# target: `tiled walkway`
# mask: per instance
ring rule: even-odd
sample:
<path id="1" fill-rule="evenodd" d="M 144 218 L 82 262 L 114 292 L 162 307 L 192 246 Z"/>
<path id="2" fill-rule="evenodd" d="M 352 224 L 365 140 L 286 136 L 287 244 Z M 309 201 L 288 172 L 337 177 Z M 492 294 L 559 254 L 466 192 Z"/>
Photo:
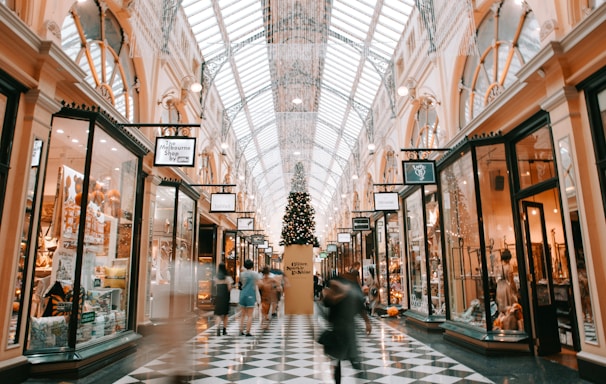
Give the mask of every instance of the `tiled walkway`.
<path id="1" fill-rule="evenodd" d="M 323 319 L 314 315 L 280 316 L 272 321 L 270 329 L 266 332 L 260 329 L 257 315 L 250 337 L 239 335 L 238 320 L 232 315 L 226 336 L 216 336 L 216 328 L 207 324 L 212 317 L 208 311 L 200 314 L 198 325 L 199 333 L 186 342 L 177 342 L 178 348 L 154 340 L 154 336 L 145 337 L 137 352 L 86 377 L 77 380 L 29 379 L 26 383 L 96 384 L 101 383 L 215 383 L 333 383 L 332 374 L 333 362 L 323 353 L 322 346 L 314 342 L 326 325 Z M 359 345 L 362 355 L 362 370 L 353 369 L 348 361 L 343 363 L 343 384 L 366 383 L 495 383 L 499 384 L 566 383 L 588 383 L 579 378 L 576 371 L 540 357 L 526 355 L 506 356 L 485 356 L 446 342 L 440 334 L 427 333 L 406 326 L 402 319 L 374 319 L 372 335 L 359 334 Z M 181 380 L 174 380 L 177 373 Z M 364 329 L 361 320 L 359 330 Z"/>
<path id="2" fill-rule="evenodd" d="M 238 335 L 238 325 L 234 322 L 230 325 L 227 336 L 215 336 L 215 327 L 207 330 L 184 345 L 188 359 L 186 363 L 180 358 L 175 358 L 175 349 L 137 369 L 118 381 L 118 383 L 153 383 L 164 382 L 167 376 L 174 374 L 175 360 L 180 362 L 184 369 L 180 374 L 187 378 L 187 382 L 200 384 L 245 383 L 330 383 L 332 379 L 332 361 L 323 354 L 322 346 L 315 342 L 324 325 L 322 320 L 312 315 L 292 315 L 276 318 L 268 331 L 263 331 L 255 326 L 252 337 Z M 343 363 L 343 383 L 492 383 L 487 378 L 469 368 L 378 320 L 373 320 L 373 331 L 370 336 L 359 334 L 359 341 L 363 364 L 361 370 L 354 370 L 348 362 Z M 364 324 L 360 323 L 360 330 L 364 330 Z"/>

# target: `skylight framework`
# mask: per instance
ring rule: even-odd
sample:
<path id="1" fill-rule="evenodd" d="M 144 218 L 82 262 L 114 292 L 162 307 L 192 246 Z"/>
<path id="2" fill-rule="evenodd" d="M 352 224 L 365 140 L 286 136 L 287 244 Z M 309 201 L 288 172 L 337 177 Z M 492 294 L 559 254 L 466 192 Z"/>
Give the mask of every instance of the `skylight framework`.
<path id="1" fill-rule="evenodd" d="M 289 192 L 290 179 L 297 161 L 303 162 L 314 209 L 319 213 L 327 210 L 333 195 L 340 194 L 337 187 L 359 136 L 372 131 L 371 107 L 380 87 L 393 88 L 392 56 L 415 4 L 415 0 L 237 0 L 182 0 L 182 7 L 190 22 L 205 61 L 205 78 L 215 86 L 225 108 L 224 129 L 233 129 L 240 145 L 246 162 L 266 204 L 283 207 Z"/>

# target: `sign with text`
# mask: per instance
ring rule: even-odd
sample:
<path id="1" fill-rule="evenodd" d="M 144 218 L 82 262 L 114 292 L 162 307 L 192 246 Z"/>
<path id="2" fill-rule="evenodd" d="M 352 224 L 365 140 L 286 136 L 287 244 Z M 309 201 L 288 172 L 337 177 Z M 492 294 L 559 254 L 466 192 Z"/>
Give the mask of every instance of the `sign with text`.
<path id="1" fill-rule="evenodd" d="M 351 241 L 351 234 L 349 233 L 338 233 L 337 236 L 337 242 L 342 243 L 350 243 Z"/>
<path id="2" fill-rule="evenodd" d="M 432 184 L 436 184 L 435 162 L 427 160 L 409 160 L 407 161 L 402 161 L 404 180 L 404 184 L 409 185 Z"/>
<path id="3" fill-rule="evenodd" d="M 357 218 L 352 218 L 352 229 L 355 231 L 361 231 L 370 230 L 370 219 L 366 217 L 361 217 Z"/>
<path id="4" fill-rule="evenodd" d="M 251 236 L 251 244 L 253 245 L 257 245 L 259 249 L 265 243 L 264 236 L 261 234 L 256 234 Z"/>
<path id="5" fill-rule="evenodd" d="M 327 252 L 337 252 L 337 245 L 335 244 L 328 244 L 327 247 Z"/>
<path id="6" fill-rule="evenodd" d="M 154 162 L 154 166 L 166 166 L 189 167 L 193 167 L 195 158 L 196 139 L 188 137 L 156 137 Z"/>
<path id="7" fill-rule="evenodd" d="M 399 210 L 399 198 L 397 192 L 375 192 L 374 195 L 374 207 L 375 211 L 395 211 Z"/>
<path id="8" fill-rule="evenodd" d="M 236 194 L 230 193 L 211 193 L 211 199 L 210 212 L 235 212 L 236 208 Z"/>
<path id="9" fill-rule="evenodd" d="M 250 231 L 254 230 L 254 218 L 250 217 L 244 217 L 240 218 L 237 218 L 237 229 L 240 231 Z"/>

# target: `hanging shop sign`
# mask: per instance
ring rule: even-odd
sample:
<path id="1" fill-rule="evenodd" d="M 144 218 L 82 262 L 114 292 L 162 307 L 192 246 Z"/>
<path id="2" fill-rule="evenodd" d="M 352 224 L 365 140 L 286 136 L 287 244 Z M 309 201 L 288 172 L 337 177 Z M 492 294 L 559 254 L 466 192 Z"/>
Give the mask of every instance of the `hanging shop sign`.
<path id="1" fill-rule="evenodd" d="M 327 252 L 320 252 L 319 254 L 319 258 L 322 259 L 328 258 L 326 257 L 328 256 Z"/>
<path id="2" fill-rule="evenodd" d="M 269 245 L 268 244 L 268 240 L 264 240 L 263 242 L 262 240 L 262 243 L 258 245 L 258 249 L 267 249 Z"/>
<path id="3" fill-rule="evenodd" d="M 404 184 L 409 185 L 432 184 L 436 184 L 436 179 L 435 162 L 427 160 L 408 160 L 406 161 L 402 161 L 404 180 Z"/>
<path id="4" fill-rule="evenodd" d="M 266 248 L 265 249 L 265 254 L 267 254 L 271 255 L 273 252 L 273 247 L 268 247 Z"/>
<path id="5" fill-rule="evenodd" d="M 333 252 L 337 252 L 337 245 L 335 244 L 328 244 L 327 247 L 327 252 L 329 253 Z"/>
<path id="6" fill-rule="evenodd" d="M 232 193 L 212 193 L 211 196 L 210 212 L 236 212 L 236 194 Z"/>
<path id="7" fill-rule="evenodd" d="M 350 243 L 351 241 L 351 234 L 349 233 L 338 233 L 337 236 L 337 242 L 342 243 Z"/>
<path id="8" fill-rule="evenodd" d="M 254 230 L 254 218 L 248 217 L 244 217 L 240 218 L 237 218 L 237 230 L 242 231 L 250 231 Z"/>
<path id="9" fill-rule="evenodd" d="M 399 210 L 399 198 L 397 192 L 374 192 L 374 207 L 375 211 L 395 211 Z"/>
<path id="10" fill-rule="evenodd" d="M 361 231 L 370 230 L 370 219 L 366 217 L 360 217 L 356 218 L 352 218 L 352 229 L 355 231 Z"/>
<path id="11" fill-rule="evenodd" d="M 266 245 L 263 243 L 265 243 L 264 236 L 261 234 L 256 234 L 251 236 L 251 244 L 253 245 L 257 245 L 259 249 L 262 245 Z"/>
<path id="12" fill-rule="evenodd" d="M 196 140 L 195 138 L 185 137 L 156 137 L 154 166 L 166 166 L 189 167 L 194 167 Z"/>

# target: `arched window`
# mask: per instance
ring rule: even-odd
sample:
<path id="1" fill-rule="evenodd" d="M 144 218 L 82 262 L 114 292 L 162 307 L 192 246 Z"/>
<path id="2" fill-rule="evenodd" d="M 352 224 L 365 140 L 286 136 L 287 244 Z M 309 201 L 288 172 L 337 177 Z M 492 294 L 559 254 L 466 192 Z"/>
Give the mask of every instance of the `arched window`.
<path id="1" fill-rule="evenodd" d="M 439 122 L 439 118 L 436 111 L 437 101 L 433 96 L 426 95 L 419 98 L 419 107 L 416 114 L 409 144 L 411 148 L 439 148 L 446 140 L 444 131 L 440 127 Z"/>
<path id="2" fill-rule="evenodd" d="M 459 85 L 461 90 L 460 109 L 460 128 L 464 127 L 477 116 L 487 106 L 491 103 L 510 85 L 515 81 L 515 75 L 540 49 L 539 33 L 540 29 L 532 11 L 524 1 L 508 0 L 502 0 L 494 3 L 489 13 L 479 25 L 477 32 L 477 44 L 480 56 L 471 56 L 467 60 L 462 78 Z"/>
<path id="3" fill-rule="evenodd" d="M 94 2 L 77 2 L 72 8 L 62 27 L 62 48 L 86 74 L 85 80 L 93 87 L 124 116 L 130 121 L 134 121 L 134 99 L 133 88 L 136 83 L 136 79 L 130 58 L 128 46 L 124 37 L 124 33 L 115 17 L 107 10 Z"/>

